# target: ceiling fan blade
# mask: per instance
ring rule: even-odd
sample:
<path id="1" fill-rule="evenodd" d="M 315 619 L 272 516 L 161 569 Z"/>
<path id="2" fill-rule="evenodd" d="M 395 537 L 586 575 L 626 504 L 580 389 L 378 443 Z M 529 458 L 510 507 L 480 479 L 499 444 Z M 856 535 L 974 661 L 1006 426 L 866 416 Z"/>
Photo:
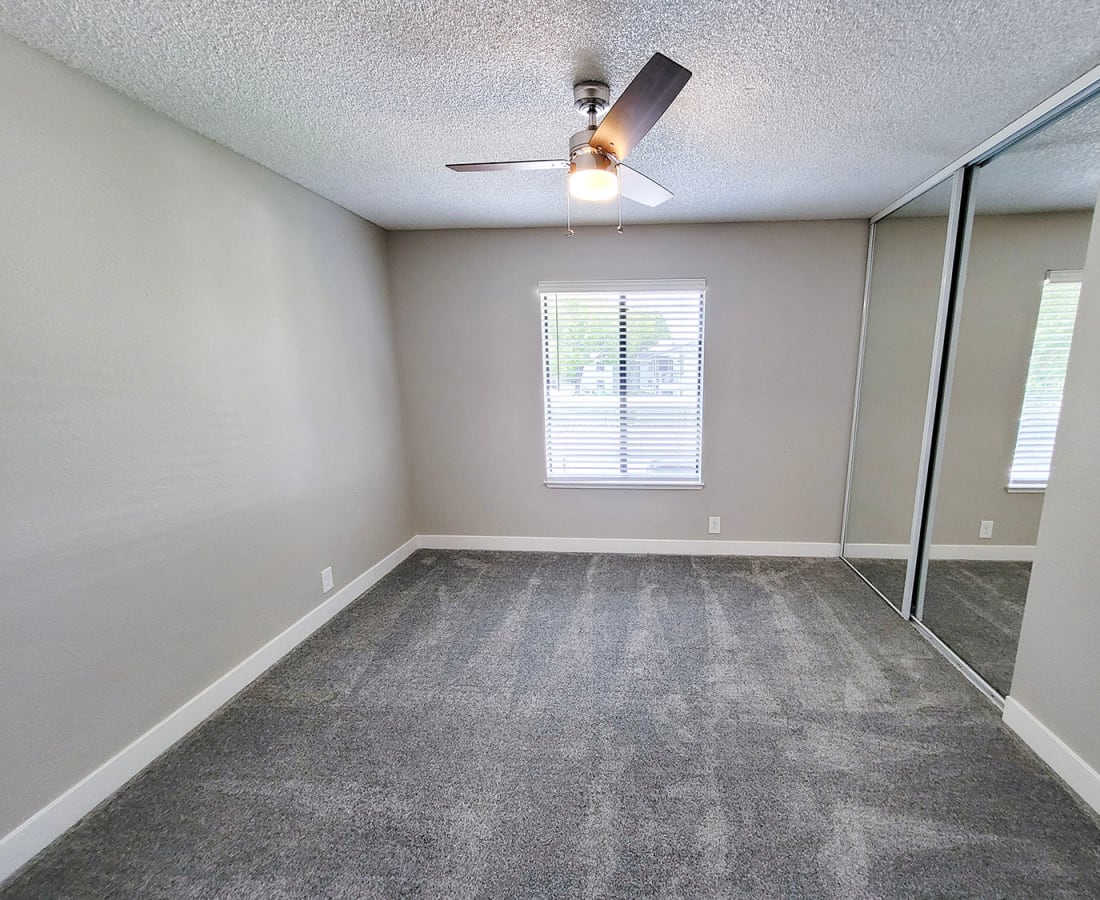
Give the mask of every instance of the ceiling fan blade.
<path id="1" fill-rule="evenodd" d="M 527 160 L 525 161 L 512 161 L 477 163 L 447 164 L 447 168 L 457 172 L 478 172 L 520 170 L 567 169 L 570 163 L 566 160 Z"/>
<path id="2" fill-rule="evenodd" d="M 626 198 L 651 207 L 656 207 L 670 198 L 674 195 L 661 185 L 639 172 L 623 164 L 619 164 L 617 168 L 620 177 L 621 195 Z"/>
<path id="3" fill-rule="evenodd" d="M 655 53 L 607 112 L 589 142 L 590 146 L 611 154 L 621 161 L 639 143 L 670 106 L 691 77 L 691 72 L 660 53 Z"/>

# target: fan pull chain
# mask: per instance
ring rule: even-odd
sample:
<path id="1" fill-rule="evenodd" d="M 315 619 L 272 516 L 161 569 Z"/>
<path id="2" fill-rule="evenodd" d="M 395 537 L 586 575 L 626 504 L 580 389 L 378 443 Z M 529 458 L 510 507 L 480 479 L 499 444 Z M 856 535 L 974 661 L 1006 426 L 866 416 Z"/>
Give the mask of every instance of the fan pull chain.
<path id="1" fill-rule="evenodd" d="M 622 217 L 622 206 L 621 171 L 618 163 L 615 168 L 615 171 L 618 182 L 618 195 L 617 199 L 618 207 L 618 219 L 617 234 L 623 234 Z"/>
<path id="2" fill-rule="evenodd" d="M 565 181 L 566 187 L 567 209 L 567 225 L 566 236 L 571 238 L 574 234 L 574 231 L 571 226 L 571 198 L 570 194 L 568 176 Z"/>

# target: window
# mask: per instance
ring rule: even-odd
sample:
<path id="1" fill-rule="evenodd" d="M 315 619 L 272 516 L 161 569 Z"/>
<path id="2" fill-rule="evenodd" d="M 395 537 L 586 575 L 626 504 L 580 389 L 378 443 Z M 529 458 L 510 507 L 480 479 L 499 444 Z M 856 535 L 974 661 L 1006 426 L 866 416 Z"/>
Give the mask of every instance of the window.
<path id="1" fill-rule="evenodd" d="M 547 485 L 701 487 L 702 379 L 705 280 L 671 281 L 570 284 L 539 284 L 542 301 L 546 459 Z"/>
<path id="2" fill-rule="evenodd" d="M 1009 490 L 1042 490 L 1046 488 L 1058 422 L 1082 277 L 1081 271 L 1052 271 L 1047 273 L 1042 290 L 1039 312 L 1008 486 Z"/>

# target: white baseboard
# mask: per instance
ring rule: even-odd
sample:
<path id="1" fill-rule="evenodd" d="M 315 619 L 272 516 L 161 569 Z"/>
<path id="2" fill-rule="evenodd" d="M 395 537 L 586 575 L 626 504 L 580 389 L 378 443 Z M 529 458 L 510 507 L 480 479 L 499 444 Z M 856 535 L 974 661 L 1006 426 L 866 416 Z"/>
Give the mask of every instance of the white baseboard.
<path id="1" fill-rule="evenodd" d="M 1036 549 L 1034 545 L 1009 545 L 974 544 L 970 545 L 932 545 L 930 559 L 953 560 L 1000 561 L 1033 561 Z"/>
<path id="2" fill-rule="evenodd" d="M 1032 545 L 997 545 L 984 543 L 967 545 L 932 545 L 929 559 L 942 560 L 1015 561 L 1034 561 L 1036 547 Z M 848 543 L 845 547 L 845 556 L 851 559 L 908 559 L 909 544 Z"/>
<path id="3" fill-rule="evenodd" d="M 1100 774 L 1021 704 L 1010 696 L 1005 701 L 1003 720 L 1065 783 L 1096 811 L 1100 814 Z"/>
<path id="4" fill-rule="evenodd" d="M 714 555 L 816 557 L 839 557 L 839 543 L 708 540 L 676 540 L 654 539 L 534 537 L 463 535 L 419 535 L 420 547 L 433 549 L 566 552 L 656 554 L 679 555 Z"/>
<path id="5" fill-rule="evenodd" d="M 0 840 L 0 883 L 8 877 L 202 722 L 377 582 L 418 548 L 419 540 L 415 536 L 323 602 L 66 791 L 14 829 Z"/>
<path id="6" fill-rule="evenodd" d="M 844 547 L 844 555 L 850 559 L 907 559 L 909 554 L 909 544 L 863 543 L 855 543 L 849 542 Z"/>

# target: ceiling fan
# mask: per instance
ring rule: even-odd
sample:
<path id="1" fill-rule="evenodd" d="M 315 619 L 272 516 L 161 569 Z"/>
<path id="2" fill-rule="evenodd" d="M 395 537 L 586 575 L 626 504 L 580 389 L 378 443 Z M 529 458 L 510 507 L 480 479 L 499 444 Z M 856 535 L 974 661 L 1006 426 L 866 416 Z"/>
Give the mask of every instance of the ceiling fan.
<path id="1" fill-rule="evenodd" d="M 581 201 L 601 202 L 623 197 L 654 208 L 672 197 L 672 193 L 648 177 L 624 164 L 623 160 L 651 129 L 670 106 L 691 77 L 691 72 L 660 53 L 655 53 L 609 109 L 610 89 L 605 82 L 588 80 L 577 83 L 573 90 L 575 108 L 588 119 L 587 126 L 570 137 L 568 159 L 533 160 L 451 164 L 446 167 L 458 172 L 482 172 L 510 170 L 568 169 L 568 194 Z"/>

